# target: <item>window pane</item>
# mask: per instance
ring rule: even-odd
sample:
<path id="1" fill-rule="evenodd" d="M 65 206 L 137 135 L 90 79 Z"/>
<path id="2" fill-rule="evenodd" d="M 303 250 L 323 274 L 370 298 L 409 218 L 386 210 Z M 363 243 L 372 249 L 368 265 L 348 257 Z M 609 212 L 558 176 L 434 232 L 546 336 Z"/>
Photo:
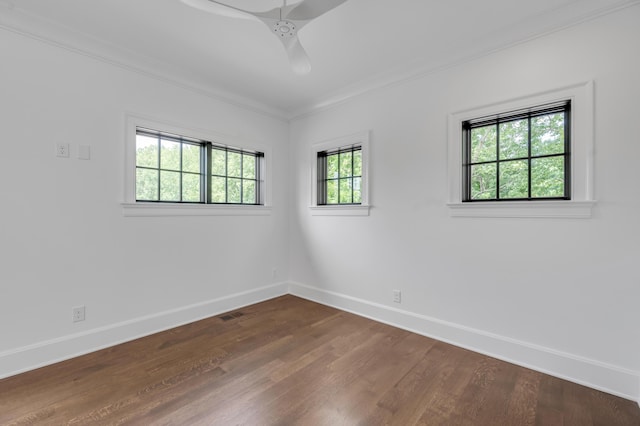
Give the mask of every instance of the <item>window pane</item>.
<path id="1" fill-rule="evenodd" d="M 226 203 L 226 178 L 222 177 L 211 177 L 211 201 L 214 203 Z"/>
<path id="2" fill-rule="evenodd" d="M 532 118 L 531 139 L 531 144 L 532 156 L 548 155 L 564 153 L 564 113 L 556 113 Z"/>
<path id="3" fill-rule="evenodd" d="M 213 148 L 211 149 L 212 175 L 225 176 L 226 174 L 226 152 L 227 151 Z"/>
<path id="4" fill-rule="evenodd" d="M 327 156 L 326 160 L 327 164 L 327 178 L 334 178 L 332 179 L 338 178 L 339 174 L 338 154 L 335 154 Z"/>
<path id="5" fill-rule="evenodd" d="M 338 204 L 338 181 L 336 180 L 331 180 L 326 182 L 327 198 L 327 204 Z"/>
<path id="6" fill-rule="evenodd" d="M 565 194 L 564 179 L 565 175 L 564 164 L 564 156 L 553 157 L 534 159 L 532 161 L 532 197 L 563 197 Z"/>
<path id="7" fill-rule="evenodd" d="M 528 198 L 528 160 L 519 160 L 500 163 L 500 198 L 504 199 L 523 198 Z"/>
<path id="8" fill-rule="evenodd" d="M 241 177 L 241 172 L 242 156 L 240 153 L 232 152 L 227 152 L 227 175 L 230 177 Z"/>
<path id="9" fill-rule="evenodd" d="M 471 166 L 471 199 L 475 200 L 488 199 L 493 199 L 497 198 L 496 188 L 497 176 L 496 177 L 497 170 L 496 163 L 486 164 Z"/>
<path id="10" fill-rule="evenodd" d="M 200 146 L 188 144 L 183 144 L 183 160 L 182 171 L 196 173 L 200 173 L 201 151 Z"/>
<path id="11" fill-rule="evenodd" d="M 347 152 L 339 154 L 340 169 L 339 173 L 341 177 L 349 177 L 353 176 L 352 160 L 353 156 L 352 152 Z"/>
<path id="12" fill-rule="evenodd" d="M 354 178 L 353 181 L 353 202 L 356 203 L 362 203 L 361 178 Z"/>
<path id="13" fill-rule="evenodd" d="M 248 179 L 255 179 L 256 167 L 256 157 L 252 155 L 244 154 L 242 156 L 243 166 L 242 173 L 242 177 Z"/>
<path id="14" fill-rule="evenodd" d="M 185 173 L 183 174 L 182 191 L 182 200 L 186 202 L 200 202 L 200 186 L 201 180 L 199 174 L 191 174 Z"/>
<path id="15" fill-rule="evenodd" d="M 241 195 L 242 183 L 242 179 L 229 178 L 227 181 L 227 203 L 241 203 L 242 201 Z"/>
<path id="16" fill-rule="evenodd" d="M 490 126 L 480 127 L 471 129 L 471 162 L 474 163 L 488 161 L 496 161 L 497 132 L 495 124 Z"/>
<path id="17" fill-rule="evenodd" d="M 243 203 L 250 204 L 256 204 L 256 182 L 251 180 L 245 180 L 242 182 L 243 186 Z"/>
<path id="18" fill-rule="evenodd" d="M 160 171 L 160 201 L 180 201 L 180 172 L 174 172 Z"/>
<path id="19" fill-rule="evenodd" d="M 158 201 L 158 170 L 142 169 L 136 169 L 136 200 Z"/>
<path id="20" fill-rule="evenodd" d="M 136 135 L 136 165 L 138 166 L 156 168 L 158 167 L 158 139 L 142 135 Z"/>
<path id="21" fill-rule="evenodd" d="M 161 154 L 160 161 L 161 169 L 168 170 L 173 170 L 180 171 L 180 149 L 181 143 L 163 140 L 161 142 Z"/>
<path id="22" fill-rule="evenodd" d="M 362 176 L 362 152 L 363 151 L 359 150 L 353 153 L 354 159 L 354 165 L 353 176 Z"/>
<path id="23" fill-rule="evenodd" d="M 352 203 L 352 181 L 351 177 L 346 179 L 340 179 L 339 182 L 340 189 L 339 202 L 342 203 Z"/>
<path id="24" fill-rule="evenodd" d="M 519 120 L 502 123 L 500 123 L 500 159 L 506 159 L 528 157 L 528 122 L 527 118 L 522 120 Z"/>

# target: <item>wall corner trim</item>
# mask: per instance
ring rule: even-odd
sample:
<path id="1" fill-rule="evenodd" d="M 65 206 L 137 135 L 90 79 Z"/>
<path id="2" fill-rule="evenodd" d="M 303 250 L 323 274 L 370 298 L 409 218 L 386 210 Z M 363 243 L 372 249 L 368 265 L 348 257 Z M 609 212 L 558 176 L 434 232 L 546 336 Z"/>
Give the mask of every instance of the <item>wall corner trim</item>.
<path id="1" fill-rule="evenodd" d="M 354 297 L 295 282 L 289 282 L 290 294 L 374 320 L 508 362 L 611 394 L 640 403 L 640 372 L 627 369 L 595 360 L 502 336 L 476 329 Z"/>

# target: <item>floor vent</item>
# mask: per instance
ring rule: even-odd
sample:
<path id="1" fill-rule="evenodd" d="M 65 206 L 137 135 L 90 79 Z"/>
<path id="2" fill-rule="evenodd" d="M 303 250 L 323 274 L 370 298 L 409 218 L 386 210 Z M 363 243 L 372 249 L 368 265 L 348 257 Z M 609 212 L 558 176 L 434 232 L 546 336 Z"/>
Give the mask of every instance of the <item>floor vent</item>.
<path id="1" fill-rule="evenodd" d="M 224 321 L 227 321 L 240 317 L 244 315 L 242 312 L 234 312 L 236 313 L 227 314 L 220 317 L 218 317 Z"/>

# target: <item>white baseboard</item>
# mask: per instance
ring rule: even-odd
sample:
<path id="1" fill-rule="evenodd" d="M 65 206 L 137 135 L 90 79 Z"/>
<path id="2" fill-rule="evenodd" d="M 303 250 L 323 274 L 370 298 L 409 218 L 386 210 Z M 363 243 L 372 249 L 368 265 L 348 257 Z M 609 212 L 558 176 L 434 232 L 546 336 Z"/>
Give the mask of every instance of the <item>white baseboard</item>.
<path id="1" fill-rule="evenodd" d="M 293 295 L 326 305 L 448 343 L 537 371 L 599 390 L 634 401 L 640 401 L 640 372 L 629 370 L 594 360 L 502 336 L 376 303 L 302 284 L 290 282 L 289 293 Z"/>
<path id="2" fill-rule="evenodd" d="M 283 295 L 290 294 L 426 336 L 515 364 L 635 401 L 640 405 L 640 373 L 586 358 L 448 322 L 384 305 L 302 284 L 290 282 L 276 284 L 122 322 L 14 349 L 0 353 L 0 379 L 55 363 L 189 323 Z"/>
<path id="3" fill-rule="evenodd" d="M 280 283 L 248 291 L 234 294 L 203 302 L 118 323 L 34 344 L 0 353 L 0 379 L 82 355 L 172 328 L 276 297 L 288 294 L 288 284 Z"/>

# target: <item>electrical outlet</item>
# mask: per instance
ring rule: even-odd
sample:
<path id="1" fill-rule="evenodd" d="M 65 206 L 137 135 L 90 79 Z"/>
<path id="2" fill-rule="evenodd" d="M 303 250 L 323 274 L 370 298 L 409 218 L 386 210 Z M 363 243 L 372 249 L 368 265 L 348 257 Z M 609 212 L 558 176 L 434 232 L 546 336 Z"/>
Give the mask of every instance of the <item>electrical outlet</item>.
<path id="1" fill-rule="evenodd" d="M 85 319 L 85 306 L 79 306 L 72 308 L 72 318 L 73 322 L 77 322 L 84 321 Z"/>
<path id="2" fill-rule="evenodd" d="M 401 303 L 401 291 L 399 290 L 393 290 L 393 302 L 397 303 Z"/>
<path id="3" fill-rule="evenodd" d="M 56 143 L 55 147 L 56 149 L 56 156 L 59 157 L 68 158 L 69 156 L 69 144 L 67 143 Z"/>

